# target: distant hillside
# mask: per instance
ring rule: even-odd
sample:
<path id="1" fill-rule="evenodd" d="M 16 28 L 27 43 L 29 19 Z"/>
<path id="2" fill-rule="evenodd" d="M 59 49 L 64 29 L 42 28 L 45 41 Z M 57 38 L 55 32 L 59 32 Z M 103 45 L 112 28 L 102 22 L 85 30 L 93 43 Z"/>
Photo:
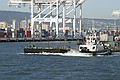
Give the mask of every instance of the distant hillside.
<path id="1" fill-rule="evenodd" d="M 97 19 L 93 18 L 95 19 L 88 18 L 84 18 L 82 21 L 82 25 L 83 24 L 85 28 L 90 28 L 88 27 L 92 26 L 92 20 L 94 20 L 94 27 L 99 28 L 107 28 L 107 26 L 113 26 L 114 25 L 114 21 L 119 28 L 120 26 L 120 19 L 117 19 L 116 21 L 113 19 Z M 0 21 L 7 21 L 5 22 L 10 23 L 12 19 L 14 19 L 18 21 L 20 21 L 26 18 L 26 19 L 30 19 L 30 13 L 26 12 L 22 12 L 10 11 L 0 11 Z M 79 25 L 75 26 L 77 27 L 78 26 L 79 28 Z M 70 24 L 71 26 L 73 25 L 71 24 Z"/>
<path id="2" fill-rule="evenodd" d="M 25 19 L 26 16 L 26 19 L 30 19 L 30 13 L 25 12 L 21 12 L 9 11 L 0 11 L 0 21 L 4 21 L 9 22 L 13 19 L 14 19 L 18 21 Z"/>

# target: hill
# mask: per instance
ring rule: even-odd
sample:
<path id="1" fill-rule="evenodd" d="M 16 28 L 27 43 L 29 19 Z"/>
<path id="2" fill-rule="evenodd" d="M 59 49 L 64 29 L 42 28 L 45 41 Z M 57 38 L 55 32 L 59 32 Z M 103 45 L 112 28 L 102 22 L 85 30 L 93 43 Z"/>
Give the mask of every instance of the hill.
<path id="1" fill-rule="evenodd" d="M 14 19 L 18 21 L 20 21 L 26 18 L 26 19 L 30 19 L 30 13 L 25 12 L 21 12 L 11 11 L 0 11 L 0 21 L 5 21 L 9 23 L 12 19 Z"/>
<path id="2" fill-rule="evenodd" d="M 92 26 L 92 21 L 94 21 L 94 25 L 93 26 L 97 28 L 107 28 L 107 26 L 113 26 L 115 23 L 117 27 L 118 26 L 119 28 L 120 23 L 120 19 L 115 20 L 113 19 L 99 19 L 91 18 L 93 19 L 89 18 L 83 18 L 83 20 L 82 24 L 87 28 L 90 28 L 88 27 Z M 26 19 L 30 19 L 30 13 L 26 12 L 22 12 L 10 11 L 0 11 L 0 21 L 4 21 L 8 23 L 11 23 L 12 19 L 14 19 L 18 21 L 24 20 L 26 17 Z M 76 26 L 79 27 L 79 26 L 80 25 Z M 71 23 L 70 25 L 72 26 Z M 78 19 L 77 21 L 79 21 Z"/>

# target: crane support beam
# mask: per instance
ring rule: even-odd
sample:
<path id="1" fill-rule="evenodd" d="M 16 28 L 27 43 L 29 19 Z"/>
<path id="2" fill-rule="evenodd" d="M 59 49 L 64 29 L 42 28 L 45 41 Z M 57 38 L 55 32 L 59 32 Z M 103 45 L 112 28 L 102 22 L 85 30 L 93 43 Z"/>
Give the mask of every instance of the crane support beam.
<path id="1" fill-rule="evenodd" d="M 59 23 L 62 23 L 63 33 L 65 33 L 66 27 L 66 23 L 70 21 L 71 24 L 72 22 L 73 26 L 72 31 L 74 31 L 74 35 L 76 35 L 76 26 L 79 28 L 79 33 L 81 34 L 82 18 L 82 4 L 86 1 L 84 0 L 9 0 L 9 2 L 8 2 L 10 6 L 13 6 L 11 5 L 16 6 L 14 5 L 22 7 L 24 5 L 28 6 L 29 8 L 30 6 L 31 12 L 31 34 L 33 38 L 34 36 L 34 24 L 35 22 L 39 22 L 39 24 L 47 22 L 51 23 L 50 24 L 50 28 L 53 28 L 52 23 L 53 23 L 57 24 L 54 26 L 55 31 L 57 36 L 59 36 Z M 76 15 L 78 15 L 80 19 L 79 22 L 79 26 L 76 25 L 76 22 L 78 24 L 76 20 Z M 71 18 L 71 21 L 68 17 L 71 13 L 72 15 L 73 16 L 69 16 L 73 18 L 73 22 Z M 80 14 L 75 14 L 78 13 L 77 10 L 78 6 L 79 7 L 81 8 L 79 10 Z"/>

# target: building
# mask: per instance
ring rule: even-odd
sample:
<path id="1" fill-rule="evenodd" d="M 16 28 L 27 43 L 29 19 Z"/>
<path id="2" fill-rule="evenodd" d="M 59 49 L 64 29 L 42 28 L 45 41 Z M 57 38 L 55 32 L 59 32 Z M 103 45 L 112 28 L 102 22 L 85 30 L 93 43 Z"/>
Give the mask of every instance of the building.
<path id="1" fill-rule="evenodd" d="M 7 27 L 7 23 L 5 22 L 0 22 L 0 29 L 5 29 Z"/>
<path id="2" fill-rule="evenodd" d="M 39 30 L 40 26 L 37 24 L 35 24 L 34 27 L 35 30 Z"/>
<path id="3" fill-rule="evenodd" d="M 31 21 L 32 20 L 28 19 L 27 29 L 31 29 Z"/>
<path id="4" fill-rule="evenodd" d="M 44 24 L 42 24 L 42 30 L 44 30 L 48 31 L 49 29 L 48 30 L 48 25 Z"/>
<path id="5" fill-rule="evenodd" d="M 16 20 L 12 20 L 12 28 L 15 29 L 16 29 L 17 24 Z"/>
<path id="6" fill-rule="evenodd" d="M 66 30 L 70 31 L 70 27 L 66 27 L 68 26 L 64 27 L 65 32 Z M 63 32 L 63 27 L 60 27 L 59 30 L 61 32 Z"/>
<path id="7" fill-rule="evenodd" d="M 20 23 L 20 28 L 23 28 L 25 30 L 27 27 L 27 21 L 26 20 L 22 20 Z"/>

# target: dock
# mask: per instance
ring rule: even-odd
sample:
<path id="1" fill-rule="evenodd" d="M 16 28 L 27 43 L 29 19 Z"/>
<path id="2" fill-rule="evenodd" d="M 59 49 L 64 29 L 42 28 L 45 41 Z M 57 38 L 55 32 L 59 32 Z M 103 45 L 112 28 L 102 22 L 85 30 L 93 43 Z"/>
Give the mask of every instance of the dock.
<path id="1" fill-rule="evenodd" d="M 54 38 L 56 39 L 50 38 L 0 38 L 0 42 L 30 42 L 28 41 L 32 42 L 43 41 L 77 41 L 78 39 L 79 38 L 72 38 L 74 39 L 70 38 L 67 39 L 63 38 Z M 80 39 L 78 40 L 82 41 L 82 39 Z"/>

